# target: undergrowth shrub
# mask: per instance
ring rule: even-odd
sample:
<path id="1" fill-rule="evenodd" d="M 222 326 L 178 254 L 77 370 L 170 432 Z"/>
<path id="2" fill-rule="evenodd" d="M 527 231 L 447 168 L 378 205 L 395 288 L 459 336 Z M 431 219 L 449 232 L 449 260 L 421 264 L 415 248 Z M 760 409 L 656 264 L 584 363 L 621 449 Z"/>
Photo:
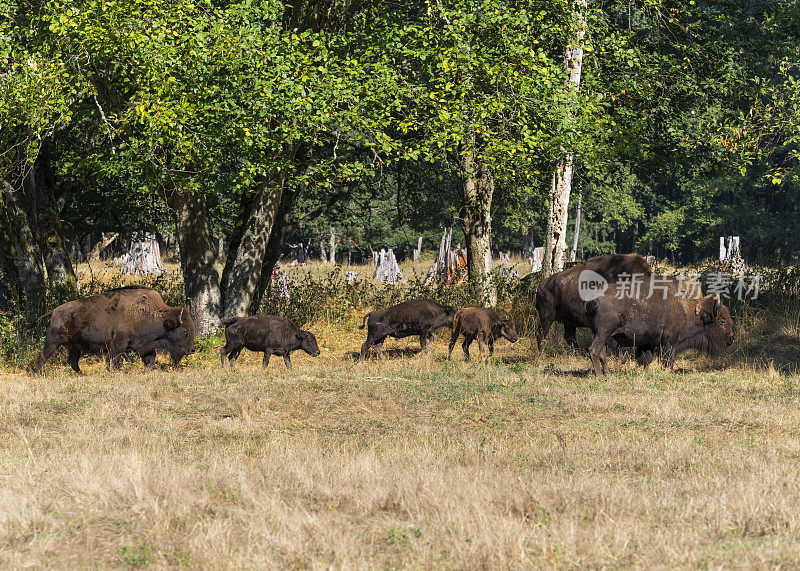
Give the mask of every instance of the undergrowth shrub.
<path id="1" fill-rule="evenodd" d="M 485 289 L 474 282 L 456 284 L 434 283 L 426 285 L 424 277 L 415 275 L 406 281 L 395 285 L 376 284 L 367 279 L 360 279 L 348 284 L 343 271 L 334 271 L 321 278 L 306 274 L 288 281 L 289 300 L 271 290 L 266 293 L 259 309 L 260 313 L 280 315 L 288 317 L 300 325 L 314 321 L 339 322 L 351 319 L 354 311 L 388 307 L 410 299 L 429 298 L 445 305 L 450 305 L 458 309 L 465 307 L 487 305 L 483 293 Z M 490 277 L 494 282 L 498 292 L 497 310 L 510 316 L 521 334 L 532 330 L 534 310 L 530 290 L 530 279 L 520 287 L 520 281 L 515 279 L 509 280 L 499 271 Z M 533 292 L 538 282 L 534 282 Z"/>

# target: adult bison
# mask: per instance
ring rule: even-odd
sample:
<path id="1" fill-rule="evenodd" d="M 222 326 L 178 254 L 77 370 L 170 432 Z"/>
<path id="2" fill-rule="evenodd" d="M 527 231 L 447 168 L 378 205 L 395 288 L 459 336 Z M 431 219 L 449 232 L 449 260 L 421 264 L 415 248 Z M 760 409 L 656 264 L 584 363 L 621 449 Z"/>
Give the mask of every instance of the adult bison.
<path id="1" fill-rule="evenodd" d="M 446 326 L 451 328 L 456 311 L 453 307 L 442 305 L 430 299 L 418 299 L 401 303 L 385 309 L 373 311 L 365 315 L 362 324 L 358 329 L 363 329 L 366 323 L 368 329 L 367 338 L 361 349 L 359 363 L 363 361 L 366 354 L 371 346 L 376 346 L 379 357 L 383 360 L 382 346 L 386 337 L 401 338 L 419 334 L 421 348 L 425 351 L 429 346 L 433 331 Z"/>
<path id="2" fill-rule="evenodd" d="M 82 354 L 107 352 L 109 367 L 118 368 L 124 354 L 130 350 L 141 357 L 148 371 L 154 367 L 156 351 L 167 351 L 176 365 L 184 355 L 194 353 L 195 327 L 188 308 L 167 306 L 158 292 L 152 289 L 138 286 L 129 286 L 107 291 L 100 294 L 62 304 L 43 317 L 50 316 L 45 343 L 34 370 L 39 375 L 46 361 L 59 346 L 64 345 L 68 350 L 68 362 L 75 372 L 80 373 L 78 362 Z"/>
<path id="3" fill-rule="evenodd" d="M 311 332 L 301 330 L 296 324 L 287 318 L 268 315 L 226 318 L 223 322 L 225 329 L 226 343 L 221 350 L 221 362 L 223 369 L 226 364 L 226 358 L 232 369 L 243 347 L 258 352 L 264 352 L 263 366 L 267 367 L 272 354 L 283 356 L 286 367 L 292 369 L 290 355 L 293 350 L 301 349 L 311 356 L 318 357 L 320 353 L 316 338 Z"/>
<path id="4" fill-rule="evenodd" d="M 658 352 L 665 366 L 673 367 L 677 355 L 688 349 L 703 351 L 713 358 L 717 357 L 734 342 L 732 318 L 729 311 L 718 296 L 689 295 L 689 289 L 681 286 L 681 282 L 676 278 L 660 278 L 659 291 L 652 291 L 636 296 L 629 296 L 631 286 L 620 283 L 610 284 L 604 295 L 586 303 L 586 313 L 595 336 L 589 351 L 595 374 L 608 374 L 606 342 L 612 338 L 621 345 L 634 347 L 637 363 L 646 368 Z"/>
<path id="5" fill-rule="evenodd" d="M 579 279 L 582 272 L 588 270 L 597 273 L 609 282 L 616 282 L 620 274 L 649 276 L 652 270 L 645 258 L 637 254 L 609 254 L 591 258 L 585 262 L 552 275 L 545 279 L 538 288 L 536 295 L 536 306 L 540 321 L 540 326 L 536 332 L 537 345 L 541 352 L 543 340 L 547 335 L 552 324 L 557 321 L 564 324 L 564 339 L 572 349 L 581 350 L 576 340 L 576 328 L 590 326 L 586 314 L 585 301 L 579 294 Z"/>

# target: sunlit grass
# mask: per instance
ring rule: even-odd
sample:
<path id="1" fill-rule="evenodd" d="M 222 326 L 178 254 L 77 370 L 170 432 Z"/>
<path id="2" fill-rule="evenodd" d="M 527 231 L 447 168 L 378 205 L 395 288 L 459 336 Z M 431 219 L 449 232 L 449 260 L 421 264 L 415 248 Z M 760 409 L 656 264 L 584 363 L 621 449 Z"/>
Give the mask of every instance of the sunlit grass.
<path id="1" fill-rule="evenodd" d="M 638 369 L 629 361 L 614 361 L 608 378 L 593 377 L 587 357 L 565 354 L 555 331 L 541 357 L 526 337 L 514 345 L 499 341 L 495 360 L 487 365 L 445 360 L 449 330 L 439 331 L 432 354 L 420 357 L 416 338 L 385 343 L 389 360 L 354 363 L 365 332 L 357 329 L 360 311 L 341 322 L 308 324 L 320 341 L 321 357 L 295 353 L 291 372 L 278 360 L 262 370 L 260 355 L 244 351 L 234 371 L 218 369 L 218 337 L 176 371 L 162 355 L 158 370 L 146 375 L 140 362 L 125 364 L 122 372 L 108 372 L 99 357 L 85 363 L 86 376 L 75 376 L 61 357 L 47 364 L 44 379 L 9 370 L 3 374 L 0 426 L 5 441 L 0 454 L 0 561 L 4 566 L 91 567 L 127 566 L 262 567 L 572 567 L 797 566 L 800 561 L 800 414 L 800 378 L 774 363 L 766 349 L 751 354 L 761 341 L 792 332 L 790 321 L 759 326 L 754 316 L 728 356 L 716 363 L 692 354 L 678 361 L 678 372 Z"/>

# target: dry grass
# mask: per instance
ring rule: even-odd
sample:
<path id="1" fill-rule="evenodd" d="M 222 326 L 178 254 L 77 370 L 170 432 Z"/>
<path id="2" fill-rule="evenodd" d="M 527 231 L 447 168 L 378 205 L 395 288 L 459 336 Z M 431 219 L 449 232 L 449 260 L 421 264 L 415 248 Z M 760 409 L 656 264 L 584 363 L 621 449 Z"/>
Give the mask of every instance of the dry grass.
<path id="1" fill-rule="evenodd" d="M 800 377 L 783 375 L 779 366 L 744 362 L 744 342 L 718 367 L 696 356 L 681 360 L 676 374 L 656 368 L 644 374 L 629 363 L 614 363 L 617 373 L 601 380 L 590 375 L 586 357 L 532 355 L 528 338 L 513 346 L 500 341 L 496 362 L 487 366 L 444 361 L 447 335 L 441 332 L 431 356 L 417 356 L 416 341 L 386 343 L 391 360 L 356 366 L 353 356 L 363 340 L 356 315 L 345 324 L 312 326 L 324 351 L 319 359 L 296 353 L 294 371 L 286 371 L 278 358 L 263 372 L 258 354 L 243 354 L 237 371 L 219 371 L 216 351 L 192 356 L 180 371 L 166 366 L 145 376 L 141 363 L 126 364 L 124 372 L 107 373 L 99 359 L 85 365 L 88 376 L 74 376 L 61 358 L 47 365 L 45 378 L 32 378 L 20 372 L 5 372 L 0 400 L 0 563 L 5 567 L 98 567 L 121 566 L 421 568 L 776 566 L 800 566 Z M 789 320 L 775 330 L 798 342 L 798 327 Z"/>

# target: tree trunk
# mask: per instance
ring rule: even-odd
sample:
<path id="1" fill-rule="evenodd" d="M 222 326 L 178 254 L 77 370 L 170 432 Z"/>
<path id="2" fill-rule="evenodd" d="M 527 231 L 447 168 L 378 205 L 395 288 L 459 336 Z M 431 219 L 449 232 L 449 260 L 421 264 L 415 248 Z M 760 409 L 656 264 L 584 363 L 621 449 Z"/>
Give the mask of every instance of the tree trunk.
<path id="1" fill-rule="evenodd" d="M 54 231 L 45 239 L 43 246 L 43 252 L 44 262 L 47 272 L 48 283 L 51 290 L 62 288 L 66 288 L 70 290 L 74 289 L 77 282 L 60 227 L 57 220 L 53 228 Z"/>
<path id="2" fill-rule="evenodd" d="M 268 243 L 259 281 L 251 303 L 250 314 L 257 314 L 264 294 L 269 285 L 274 269 L 280 257 L 289 220 L 291 210 L 296 202 L 298 191 L 287 190 L 283 192 L 279 208 Z"/>
<path id="3" fill-rule="evenodd" d="M 213 333 L 220 325 L 221 303 L 220 280 L 218 268 L 217 245 L 210 230 L 205 207 L 201 198 L 193 193 L 185 194 L 177 190 L 167 192 L 167 202 L 174 214 L 176 225 L 176 236 L 179 247 L 181 265 L 184 276 L 185 294 L 198 334 L 205 335 Z"/>
<path id="4" fill-rule="evenodd" d="M 496 304 L 496 290 L 493 284 L 489 283 L 492 268 L 491 245 L 491 209 L 494 187 L 493 179 L 487 167 L 476 161 L 474 148 L 469 148 L 462 156 L 462 173 L 463 179 L 462 188 L 463 198 L 462 223 L 466 242 L 468 275 L 470 280 L 482 286 L 490 304 Z"/>
<path id="5" fill-rule="evenodd" d="M 576 259 L 580 228 L 581 218 L 582 189 L 579 187 L 578 201 L 577 203 L 575 223 L 574 237 L 573 244 L 570 256 L 570 261 L 575 263 Z"/>
<path id="6" fill-rule="evenodd" d="M 44 265 L 41 249 L 34 235 L 34 226 L 30 220 L 29 213 L 23 205 L 23 188 L 14 188 L 8 181 L 2 181 L 3 199 L 9 224 L 9 235 L 14 254 L 14 261 L 19 286 L 18 291 L 23 311 L 29 324 L 33 324 L 43 312 L 46 294 Z"/>
<path id="7" fill-rule="evenodd" d="M 14 303 L 18 298 L 19 292 L 18 288 L 19 284 L 16 265 L 14 262 L 14 252 L 9 232 L 10 224 L 7 219 L 3 198 L 3 193 L 0 191 L 0 310 L 7 310 L 11 308 Z"/>
<path id="8" fill-rule="evenodd" d="M 268 243 L 279 208 L 283 191 L 282 179 L 280 184 L 270 189 L 266 184 L 258 191 L 244 227 L 244 231 L 237 247 L 230 249 L 223 277 L 224 282 L 223 313 L 225 317 L 230 317 L 247 315 L 260 280 Z"/>
<path id="9" fill-rule="evenodd" d="M 335 266 L 336 260 L 336 240 L 333 226 L 330 229 L 329 254 L 329 258 L 328 263 Z"/>
<path id="10" fill-rule="evenodd" d="M 570 149 L 565 149 L 563 157 L 559 160 L 553 173 L 551 191 L 544 265 L 543 270 L 546 275 L 563 270 L 566 247 L 566 232 L 569 200 L 571 189 L 574 160 L 574 152 Z M 583 43 L 586 27 L 585 12 L 588 0 L 577 0 L 573 6 L 576 29 L 574 40 L 566 49 L 565 58 L 565 69 L 569 76 L 567 84 L 570 94 L 568 105 L 568 120 L 573 121 L 573 111 L 581 79 L 583 52 Z"/>

